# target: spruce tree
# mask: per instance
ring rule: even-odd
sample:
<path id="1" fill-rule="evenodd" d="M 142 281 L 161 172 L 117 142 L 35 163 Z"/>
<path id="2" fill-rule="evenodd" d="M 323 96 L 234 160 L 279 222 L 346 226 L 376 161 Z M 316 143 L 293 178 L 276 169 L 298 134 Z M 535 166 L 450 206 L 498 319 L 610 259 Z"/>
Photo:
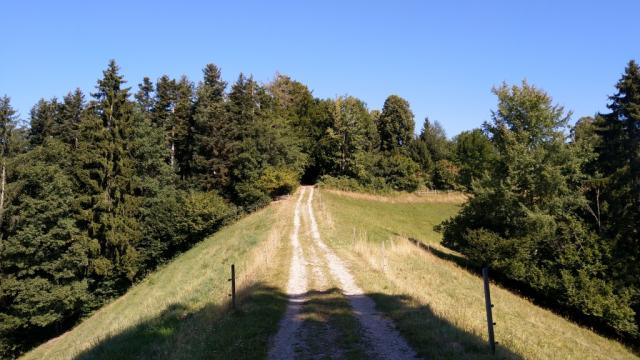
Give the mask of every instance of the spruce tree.
<path id="1" fill-rule="evenodd" d="M 81 118 L 85 109 L 85 100 L 84 95 L 79 88 L 74 91 L 69 93 L 64 97 L 59 118 L 61 122 L 57 128 L 57 137 L 67 144 L 72 146 L 72 148 L 77 149 L 79 145 L 79 135 Z"/>
<path id="2" fill-rule="evenodd" d="M 598 155 L 597 166 L 607 183 L 604 195 L 605 209 L 603 222 L 606 234 L 613 242 L 615 254 L 614 275 L 620 282 L 621 286 L 631 287 L 636 294 L 640 294 L 640 231 L 638 227 L 640 223 L 640 68 L 636 62 L 632 60 L 628 64 L 622 77 L 616 85 L 617 92 L 611 98 L 608 107 L 611 113 L 601 114 L 596 124 L 600 138 L 596 151 Z M 635 310 L 640 314 L 640 295 L 636 295 Z"/>
<path id="3" fill-rule="evenodd" d="M 164 74 L 158 81 L 156 87 L 156 97 L 154 102 L 154 106 L 151 112 L 151 118 L 152 124 L 163 132 L 165 140 L 165 146 L 167 150 L 167 163 L 173 168 L 175 168 L 175 124 L 174 115 L 176 100 L 176 81 L 170 78 Z"/>
<path id="4" fill-rule="evenodd" d="M 154 107 L 154 99 L 153 95 L 154 91 L 154 86 L 149 77 L 144 77 L 142 83 L 138 84 L 139 91 L 134 95 L 138 105 L 141 111 L 145 116 L 149 116 L 152 111 Z"/>
<path id="5" fill-rule="evenodd" d="M 229 188 L 230 165 L 232 149 L 232 145 L 236 140 L 231 135 L 232 125 L 228 123 L 225 105 L 225 93 L 226 83 L 221 78 L 221 73 L 219 68 L 213 64 L 208 64 L 203 70 L 203 79 L 196 91 L 193 140 L 194 144 L 192 164 L 191 168 L 194 175 L 191 180 L 195 187 L 206 191 L 214 189 L 225 191 Z"/>
<path id="6" fill-rule="evenodd" d="M 48 138 L 58 135 L 59 131 L 58 127 L 62 121 L 60 120 L 61 114 L 61 103 L 60 105 L 55 97 L 49 101 L 42 99 L 31 109 L 30 116 L 30 123 L 29 138 L 32 146 L 36 146 L 41 144 Z"/>
<path id="7" fill-rule="evenodd" d="M 195 149 L 195 142 L 194 101 L 194 90 L 193 85 L 184 75 L 176 84 L 176 97 L 173 118 L 174 123 L 173 132 L 176 162 L 176 169 L 177 173 L 183 181 L 189 179 L 193 176 L 193 160 Z"/>
<path id="8" fill-rule="evenodd" d="M 80 145 L 77 154 L 76 176 L 79 182 L 80 190 L 84 195 L 78 198 L 82 207 L 80 221 L 90 238 L 94 239 L 98 249 L 91 260 L 90 267 L 91 285 L 99 299 L 105 299 L 122 291 L 135 277 L 138 272 L 139 255 L 135 248 L 141 237 L 138 220 L 138 214 L 141 203 L 136 191 L 139 186 L 134 177 L 135 171 L 133 160 L 129 153 L 134 118 L 133 103 L 129 101 L 129 89 L 124 87 L 125 82 L 116 63 L 112 60 L 98 82 L 90 105 L 91 110 L 84 114 L 80 125 Z"/>
<path id="9" fill-rule="evenodd" d="M 2 304 L 0 311 L 0 356 L 7 357 L 51 337 L 68 328 L 83 314 L 84 307 L 90 300 L 86 275 L 89 266 L 90 240 L 77 226 L 74 203 L 77 189 L 70 174 L 70 158 L 67 146 L 56 139 L 47 139 L 44 144 L 27 153 L 12 158 L 7 187 L 11 196 L 6 208 L 6 216 L 12 219 L 11 224 L 3 229 L 4 242 L 0 247 L 0 297 Z"/>

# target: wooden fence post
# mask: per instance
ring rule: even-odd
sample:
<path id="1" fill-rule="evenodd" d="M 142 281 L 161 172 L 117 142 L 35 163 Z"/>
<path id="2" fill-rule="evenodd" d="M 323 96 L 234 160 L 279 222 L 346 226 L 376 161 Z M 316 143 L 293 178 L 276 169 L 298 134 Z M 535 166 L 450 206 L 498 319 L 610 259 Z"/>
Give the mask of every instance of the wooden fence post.
<path id="1" fill-rule="evenodd" d="M 232 308 L 235 312 L 236 308 L 236 291 L 235 272 L 235 266 L 233 263 L 231 266 L 231 277 L 229 280 L 231 283 L 231 293 L 230 295 L 232 299 Z"/>
<path id="2" fill-rule="evenodd" d="M 493 322 L 492 311 L 493 305 L 491 301 L 489 282 L 488 267 L 483 267 L 482 272 L 484 284 L 484 290 L 485 298 L 486 312 L 488 328 L 488 341 L 490 350 L 492 354 L 495 354 L 495 350 L 494 327 L 495 323 Z"/>

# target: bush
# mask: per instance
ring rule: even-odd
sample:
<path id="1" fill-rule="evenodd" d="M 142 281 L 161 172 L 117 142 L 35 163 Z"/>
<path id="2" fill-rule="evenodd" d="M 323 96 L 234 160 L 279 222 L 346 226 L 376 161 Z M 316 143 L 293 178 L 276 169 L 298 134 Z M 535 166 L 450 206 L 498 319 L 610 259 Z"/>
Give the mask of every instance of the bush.
<path id="1" fill-rule="evenodd" d="M 274 167 L 270 166 L 265 168 L 262 174 L 258 180 L 256 186 L 264 192 L 273 198 L 275 197 L 292 193 L 298 185 L 299 181 L 299 173 L 293 169 L 286 167 Z"/>
<path id="2" fill-rule="evenodd" d="M 377 162 L 373 172 L 376 177 L 383 178 L 387 185 L 394 190 L 399 191 L 415 191 L 421 184 L 423 182 L 420 175 L 420 169 L 419 165 L 408 157 L 398 154 L 394 154 L 389 156 L 381 156 Z"/>

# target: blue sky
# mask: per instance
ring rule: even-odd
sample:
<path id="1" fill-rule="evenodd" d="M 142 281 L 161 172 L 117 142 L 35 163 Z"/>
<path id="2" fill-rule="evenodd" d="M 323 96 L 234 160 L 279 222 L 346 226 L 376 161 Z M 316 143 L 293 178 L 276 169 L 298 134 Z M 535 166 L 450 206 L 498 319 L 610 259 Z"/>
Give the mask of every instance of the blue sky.
<path id="1" fill-rule="evenodd" d="M 442 123 L 449 136 L 479 126 L 488 119 L 497 102 L 490 89 L 504 81 L 515 84 L 526 78 L 531 83 L 546 90 L 558 102 L 574 112 L 573 119 L 606 110 L 607 96 L 614 92 L 614 86 L 629 59 L 640 60 L 640 1 L 401 1 L 237 1 L 224 3 L 211 1 L 41 1 L 4 1 L 0 13 L 0 32 L 3 36 L 0 53 L 0 96 L 7 93 L 23 119 L 28 119 L 29 108 L 40 98 L 60 97 L 77 87 L 90 92 L 110 58 L 116 59 L 134 90 L 145 75 L 155 79 L 164 74 L 177 77 L 183 74 L 198 82 L 205 64 L 212 62 L 221 67 L 226 81 L 233 82 L 240 72 L 251 74 L 261 82 L 269 81 L 277 70 L 307 84 L 316 96 L 324 98 L 347 94 L 362 98 L 371 109 L 380 108 L 388 95 L 397 94 L 409 100 L 416 118 L 418 132 L 425 116 Z"/>

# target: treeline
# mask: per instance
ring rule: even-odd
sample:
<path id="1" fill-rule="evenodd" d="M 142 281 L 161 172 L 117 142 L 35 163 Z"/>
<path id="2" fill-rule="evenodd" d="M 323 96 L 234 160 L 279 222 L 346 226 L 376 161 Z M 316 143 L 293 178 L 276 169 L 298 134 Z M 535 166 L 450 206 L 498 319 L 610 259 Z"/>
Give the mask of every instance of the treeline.
<path id="1" fill-rule="evenodd" d="M 495 151 L 493 158 L 486 165 L 487 172 L 473 183 L 471 199 L 456 217 L 440 225 L 446 245 L 463 253 L 480 264 L 487 265 L 513 281 L 542 296 L 546 302 L 563 308 L 568 312 L 637 344 L 639 340 L 640 312 L 640 67 L 631 60 L 607 106 L 610 112 L 580 119 L 573 128 L 568 126 L 569 115 L 543 91 L 525 83 L 520 86 L 503 85 L 493 90 L 498 98 L 498 108 L 492 112 L 492 121 L 484 124 L 483 129 Z"/>
<path id="2" fill-rule="evenodd" d="M 305 85 L 280 74 L 265 85 L 241 74 L 230 87 L 222 80 L 219 68 L 207 64 L 197 85 L 185 77 L 174 79 L 164 75 L 155 82 L 146 77 L 134 92 L 127 86 L 115 62 L 111 61 L 90 95 L 75 89 L 61 99 L 42 99 L 31 108 L 28 126 L 22 126 L 7 96 L 0 99 L 0 358 L 11 358 L 75 325 L 77 321 L 120 294 L 152 270 L 229 221 L 269 203 L 275 197 L 292 192 L 300 182 L 324 181 L 351 188 L 411 190 L 421 187 L 453 188 L 470 182 L 478 168 L 456 166 L 455 149 L 440 126 L 427 121 L 419 138 L 414 136 L 414 118 L 406 100 L 390 95 L 381 111 L 370 111 L 362 100 L 349 96 L 327 99 L 316 99 Z M 488 140 L 479 132 L 464 135 L 471 147 L 477 141 L 487 146 Z"/>

